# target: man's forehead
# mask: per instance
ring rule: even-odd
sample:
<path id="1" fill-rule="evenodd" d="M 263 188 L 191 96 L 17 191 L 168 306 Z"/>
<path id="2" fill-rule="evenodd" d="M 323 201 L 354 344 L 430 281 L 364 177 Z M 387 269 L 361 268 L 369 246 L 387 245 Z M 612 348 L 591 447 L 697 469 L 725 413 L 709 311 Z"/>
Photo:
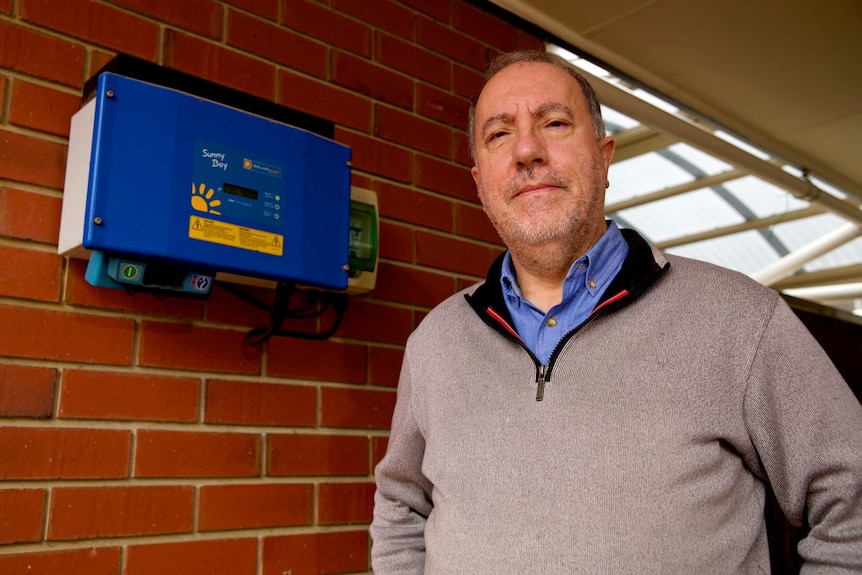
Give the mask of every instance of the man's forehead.
<path id="1" fill-rule="evenodd" d="M 556 103 L 566 106 L 586 104 L 575 79 L 565 71 L 555 66 L 542 62 L 526 62 L 511 65 L 499 72 L 488 81 L 478 97 L 476 109 L 478 115 L 485 116 L 506 113 L 506 108 L 516 105 L 528 105 L 532 113 L 541 106 L 546 107 L 550 104 Z M 513 108 L 510 113 L 515 112 Z"/>

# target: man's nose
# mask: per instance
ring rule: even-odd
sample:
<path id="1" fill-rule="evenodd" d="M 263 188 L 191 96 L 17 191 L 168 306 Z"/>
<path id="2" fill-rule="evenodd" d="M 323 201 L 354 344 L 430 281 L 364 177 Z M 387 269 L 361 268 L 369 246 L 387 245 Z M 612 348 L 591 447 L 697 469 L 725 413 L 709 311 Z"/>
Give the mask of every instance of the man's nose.
<path id="1" fill-rule="evenodd" d="M 532 130 L 527 130 L 519 133 L 513 151 L 516 164 L 521 167 L 529 167 L 536 164 L 543 164 L 546 160 L 546 150 L 542 139 Z"/>

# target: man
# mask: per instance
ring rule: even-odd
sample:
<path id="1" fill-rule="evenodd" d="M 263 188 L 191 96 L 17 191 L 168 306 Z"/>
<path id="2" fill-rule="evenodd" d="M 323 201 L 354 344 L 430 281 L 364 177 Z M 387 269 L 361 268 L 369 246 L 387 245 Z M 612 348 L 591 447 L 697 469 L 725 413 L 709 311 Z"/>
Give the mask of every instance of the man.
<path id="1" fill-rule="evenodd" d="M 767 574 L 770 570 L 764 516 L 765 482 L 770 482 L 785 513 L 794 523 L 809 522 L 812 532 L 798 547 L 809 573 L 862 573 L 862 408 L 818 345 L 776 293 L 739 274 L 704 263 L 660 253 L 635 234 L 604 220 L 603 205 L 614 141 L 605 134 L 594 90 L 563 59 L 541 52 L 517 52 L 497 60 L 471 114 L 472 171 L 484 209 L 508 248 L 482 283 L 448 299 L 431 312 L 408 340 L 387 454 L 377 468 L 372 557 L 376 575 L 400 574 L 746 573 Z"/>

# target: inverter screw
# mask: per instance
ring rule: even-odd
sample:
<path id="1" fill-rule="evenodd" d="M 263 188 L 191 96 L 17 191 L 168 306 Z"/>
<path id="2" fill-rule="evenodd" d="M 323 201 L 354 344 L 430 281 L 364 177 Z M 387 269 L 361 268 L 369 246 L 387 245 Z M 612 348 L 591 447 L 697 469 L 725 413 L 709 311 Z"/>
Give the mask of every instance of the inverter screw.
<path id="1" fill-rule="evenodd" d="M 111 98 L 115 97 L 114 96 L 114 92 L 112 90 L 108 90 L 106 93 L 106 97 Z"/>
<path id="2" fill-rule="evenodd" d="M 103 219 L 100 217 L 96 217 L 93 219 L 93 223 L 96 225 L 100 225 L 103 223 Z"/>

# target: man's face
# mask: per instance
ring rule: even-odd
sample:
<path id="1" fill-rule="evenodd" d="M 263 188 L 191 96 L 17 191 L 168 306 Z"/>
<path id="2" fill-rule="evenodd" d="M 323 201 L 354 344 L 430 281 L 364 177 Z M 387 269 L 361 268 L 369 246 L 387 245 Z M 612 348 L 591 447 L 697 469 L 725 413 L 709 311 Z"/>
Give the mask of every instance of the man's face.
<path id="1" fill-rule="evenodd" d="M 511 248 L 535 246 L 564 239 L 572 248 L 583 253 L 596 242 L 606 228 L 604 220 L 604 191 L 607 186 L 607 173 L 615 144 L 610 137 L 597 141 L 585 98 L 577 81 L 565 71 L 546 63 L 532 62 L 511 65 L 496 74 L 485 86 L 476 104 L 476 164 L 472 172 L 483 207 L 503 240 Z"/>

